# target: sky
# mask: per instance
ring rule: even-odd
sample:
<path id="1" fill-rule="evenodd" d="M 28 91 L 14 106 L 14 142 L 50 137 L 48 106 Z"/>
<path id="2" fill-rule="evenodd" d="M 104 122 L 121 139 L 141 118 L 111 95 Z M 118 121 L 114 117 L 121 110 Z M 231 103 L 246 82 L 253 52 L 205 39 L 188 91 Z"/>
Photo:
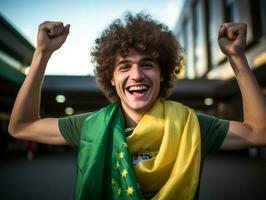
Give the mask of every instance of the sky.
<path id="1" fill-rule="evenodd" d="M 91 61 L 90 52 L 96 38 L 100 36 L 101 32 L 115 19 L 123 17 L 123 14 L 127 11 L 134 13 L 142 11 L 152 15 L 154 19 L 164 23 L 172 30 L 176 26 L 176 21 L 182 8 L 183 0 L 108 0 L 86 0 L 47 0 L 43 1 L 37 0 L 0 0 L 0 13 L 35 47 L 38 27 L 43 21 L 61 21 L 65 24 L 71 24 L 70 33 L 66 41 L 62 47 L 54 53 L 49 62 L 46 69 L 46 75 L 93 75 L 93 69 Z"/>

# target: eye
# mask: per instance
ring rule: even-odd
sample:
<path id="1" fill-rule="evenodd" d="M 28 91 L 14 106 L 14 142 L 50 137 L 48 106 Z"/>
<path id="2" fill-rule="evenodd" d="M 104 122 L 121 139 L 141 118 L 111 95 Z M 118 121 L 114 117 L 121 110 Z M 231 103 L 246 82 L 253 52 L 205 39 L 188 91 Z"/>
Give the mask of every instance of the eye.
<path id="1" fill-rule="evenodd" d="M 119 71 L 125 72 L 129 70 L 131 66 L 130 64 L 124 64 L 119 66 Z"/>
<path id="2" fill-rule="evenodd" d="M 141 66 L 145 69 L 150 69 L 154 67 L 154 63 L 152 62 L 145 62 L 141 63 Z"/>

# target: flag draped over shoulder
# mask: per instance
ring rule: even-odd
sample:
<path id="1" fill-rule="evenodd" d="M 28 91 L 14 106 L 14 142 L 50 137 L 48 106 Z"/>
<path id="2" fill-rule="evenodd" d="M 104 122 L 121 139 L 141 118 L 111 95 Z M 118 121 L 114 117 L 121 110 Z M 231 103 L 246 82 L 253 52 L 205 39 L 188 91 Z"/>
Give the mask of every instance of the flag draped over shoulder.
<path id="1" fill-rule="evenodd" d="M 194 111 L 176 102 L 157 100 L 153 107 L 145 114 L 135 128 L 132 134 L 126 139 L 124 133 L 124 125 L 123 116 L 119 104 L 112 104 L 95 113 L 87 118 L 82 126 L 81 133 L 77 172 L 77 176 L 75 192 L 75 199 L 130 199 L 134 200 L 138 199 L 142 199 L 141 191 L 148 192 L 157 192 L 153 199 L 168 199 L 193 200 L 199 180 L 200 162 L 200 131 L 198 121 Z M 147 160 L 142 160 L 133 168 L 130 154 L 149 150 L 158 152 L 157 157 Z"/>
<path id="2" fill-rule="evenodd" d="M 78 168 L 75 192 L 75 199 L 83 199 L 81 200 L 90 199 L 96 200 L 105 199 L 129 199 L 136 200 L 141 199 L 141 194 L 137 184 L 137 179 L 132 166 L 132 161 L 125 142 L 123 117 L 118 104 L 111 104 L 111 105 L 88 117 L 85 121 L 82 127 L 81 133 L 78 163 Z"/>
<path id="3" fill-rule="evenodd" d="M 134 133 L 127 138 L 127 143 L 130 153 L 153 151 L 158 151 L 157 156 L 151 159 L 140 161 L 134 168 L 136 175 L 137 175 L 141 190 L 144 192 L 157 192 L 153 199 L 164 200 L 192 200 L 195 195 L 199 180 L 201 151 L 200 138 L 200 129 L 198 119 L 194 111 L 191 109 L 177 102 L 162 100 L 157 100 L 153 107 L 146 113 L 138 123 L 133 132 Z"/>

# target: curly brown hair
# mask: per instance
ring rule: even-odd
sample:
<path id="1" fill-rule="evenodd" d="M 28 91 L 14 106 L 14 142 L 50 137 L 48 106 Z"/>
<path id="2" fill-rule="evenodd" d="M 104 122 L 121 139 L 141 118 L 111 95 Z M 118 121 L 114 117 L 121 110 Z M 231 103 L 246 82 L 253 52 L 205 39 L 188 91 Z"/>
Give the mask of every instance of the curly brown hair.
<path id="1" fill-rule="evenodd" d="M 95 45 L 93 48 L 91 53 L 93 60 L 96 64 L 95 71 L 96 77 L 96 81 L 108 99 L 112 102 L 119 101 L 119 99 L 114 86 L 112 86 L 111 82 L 113 75 L 115 64 L 115 58 L 118 53 L 124 57 L 129 53 L 129 49 L 134 49 L 139 52 L 148 53 L 156 57 L 164 80 L 161 82 L 159 96 L 161 98 L 167 98 L 170 94 L 170 89 L 173 88 L 174 82 L 174 74 L 175 67 L 179 65 L 182 58 L 183 50 L 174 36 L 167 26 L 152 19 L 151 16 L 143 13 L 139 13 L 134 16 L 130 12 L 125 15 L 124 22 L 120 19 L 115 20 L 106 30 L 104 30 L 101 36 L 95 40 Z"/>

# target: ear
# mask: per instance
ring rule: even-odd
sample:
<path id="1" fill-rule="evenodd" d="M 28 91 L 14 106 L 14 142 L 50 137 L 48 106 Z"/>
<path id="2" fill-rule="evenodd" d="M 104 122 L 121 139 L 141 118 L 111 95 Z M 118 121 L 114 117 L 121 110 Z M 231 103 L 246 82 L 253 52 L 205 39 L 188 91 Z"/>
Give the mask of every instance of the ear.
<path id="1" fill-rule="evenodd" d="M 112 77 L 111 82 L 112 86 L 115 86 L 115 83 L 113 78 Z"/>
<path id="2" fill-rule="evenodd" d="M 163 82 L 164 80 L 164 78 L 161 74 L 160 76 L 160 82 Z"/>

